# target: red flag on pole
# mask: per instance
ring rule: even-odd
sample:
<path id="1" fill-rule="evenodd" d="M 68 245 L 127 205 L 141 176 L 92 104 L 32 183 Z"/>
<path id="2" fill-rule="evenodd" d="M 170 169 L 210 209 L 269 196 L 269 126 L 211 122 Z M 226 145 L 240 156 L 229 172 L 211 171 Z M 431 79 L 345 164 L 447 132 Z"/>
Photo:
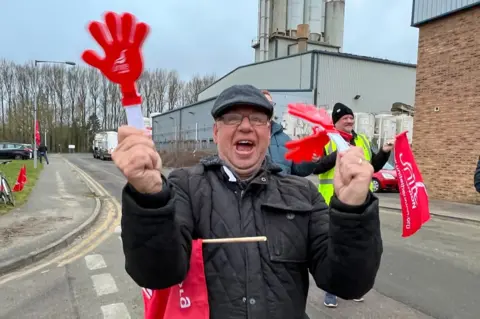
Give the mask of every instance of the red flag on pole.
<path id="1" fill-rule="evenodd" d="M 189 271 L 185 280 L 181 283 L 166 289 L 156 290 L 142 288 L 142 293 L 144 301 L 145 313 L 144 319 L 209 319 L 210 315 L 208 300 L 208 294 L 204 269 L 203 250 L 202 248 L 203 244 L 203 240 L 194 240 L 192 243 L 192 250 Z"/>
<path id="2" fill-rule="evenodd" d="M 39 145 L 41 144 L 41 138 L 39 125 L 39 121 L 38 120 L 36 121 L 35 136 L 36 144 Z"/>
<path id="3" fill-rule="evenodd" d="M 406 135 L 408 131 L 405 131 L 396 136 L 394 153 L 395 159 L 395 167 L 397 174 L 403 219 L 403 228 L 402 237 L 409 237 L 418 231 L 430 218 L 428 195 L 420 172 L 416 163 Z"/>

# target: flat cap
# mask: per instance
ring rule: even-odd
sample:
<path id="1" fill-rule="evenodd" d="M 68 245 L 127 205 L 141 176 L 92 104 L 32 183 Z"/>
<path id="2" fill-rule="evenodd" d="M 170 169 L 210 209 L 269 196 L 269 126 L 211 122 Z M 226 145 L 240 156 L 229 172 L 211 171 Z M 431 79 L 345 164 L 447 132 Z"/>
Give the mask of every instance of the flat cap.
<path id="1" fill-rule="evenodd" d="M 266 113 L 270 118 L 273 114 L 273 105 L 271 104 L 260 90 L 251 85 L 234 85 L 221 92 L 215 101 L 211 113 L 214 118 L 217 118 L 227 112 L 232 108 L 236 106 L 250 106 L 258 109 Z"/>

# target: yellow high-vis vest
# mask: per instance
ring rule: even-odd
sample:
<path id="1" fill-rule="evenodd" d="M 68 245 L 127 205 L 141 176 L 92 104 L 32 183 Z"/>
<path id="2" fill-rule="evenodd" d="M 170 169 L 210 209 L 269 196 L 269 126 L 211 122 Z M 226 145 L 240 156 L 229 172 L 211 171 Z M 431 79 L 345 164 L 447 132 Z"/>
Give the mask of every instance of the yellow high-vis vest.
<path id="1" fill-rule="evenodd" d="M 335 167 L 330 170 L 324 173 L 318 175 L 319 179 L 319 184 L 318 189 L 326 201 L 327 205 L 329 205 L 331 199 L 334 194 L 334 187 L 333 183 L 334 173 Z M 372 156 L 371 147 L 369 142 L 366 136 L 362 134 L 357 134 L 354 140 L 356 146 L 362 148 L 364 152 L 365 159 L 370 163 Z M 332 140 L 325 146 L 325 156 L 333 153 L 336 149 L 336 145 Z M 373 191 L 373 183 L 370 183 L 370 190 Z"/>

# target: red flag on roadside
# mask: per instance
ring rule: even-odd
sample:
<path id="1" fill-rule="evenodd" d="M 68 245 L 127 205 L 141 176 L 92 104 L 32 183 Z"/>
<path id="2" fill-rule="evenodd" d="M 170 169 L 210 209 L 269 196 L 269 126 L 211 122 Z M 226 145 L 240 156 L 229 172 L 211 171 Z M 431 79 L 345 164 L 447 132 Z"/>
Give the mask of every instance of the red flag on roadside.
<path id="1" fill-rule="evenodd" d="M 416 163 L 405 131 L 396 136 L 394 153 L 395 159 L 395 167 L 397 174 L 403 219 L 403 228 L 402 237 L 409 237 L 418 231 L 430 218 L 428 195 L 420 172 Z"/>
<path id="2" fill-rule="evenodd" d="M 36 123 L 35 132 L 35 136 L 36 144 L 39 145 L 41 144 L 41 138 L 39 125 L 39 121 L 37 119 Z"/>
<path id="3" fill-rule="evenodd" d="M 23 177 L 22 181 L 25 185 L 27 182 L 27 178 L 26 165 L 24 165 L 22 169 L 23 169 L 23 173 L 22 177 Z"/>
<path id="4" fill-rule="evenodd" d="M 208 294 L 204 269 L 203 250 L 202 248 L 203 244 L 202 240 L 194 240 L 192 243 L 192 250 L 189 271 L 185 280 L 181 283 L 166 289 L 156 290 L 142 288 L 142 293 L 144 301 L 145 313 L 144 319 L 209 319 L 210 315 L 208 300 Z"/>
<path id="5" fill-rule="evenodd" d="M 19 171 L 19 176 L 18 174 L 17 180 L 12 191 L 14 192 L 18 192 L 23 190 L 24 186 L 27 181 L 26 172 L 26 166 L 24 165 Z"/>

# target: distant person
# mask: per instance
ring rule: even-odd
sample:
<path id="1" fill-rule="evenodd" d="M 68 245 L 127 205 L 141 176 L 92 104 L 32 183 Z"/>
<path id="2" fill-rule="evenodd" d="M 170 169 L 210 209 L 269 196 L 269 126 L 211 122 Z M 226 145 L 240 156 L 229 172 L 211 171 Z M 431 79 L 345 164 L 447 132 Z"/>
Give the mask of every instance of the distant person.
<path id="1" fill-rule="evenodd" d="M 476 191 L 480 193 L 480 155 L 479 157 L 476 170 L 474 176 L 474 184 Z"/>
<path id="2" fill-rule="evenodd" d="M 47 164 L 48 165 L 49 163 L 47 153 L 47 146 L 42 143 L 39 147 L 38 150 L 39 160 L 41 164 L 42 162 L 42 157 L 44 157 Z"/>
<path id="3" fill-rule="evenodd" d="M 352 135 L 352 139 L 348 141 L 350 145 L 359 147 L 363 150 L 365 158 L 373 167 L 375 172 L 380 171 L 387 162 L 394 144 L 394 140 L 388 141 L 380 150 L 376 155 L 372 150 L 370 142 L 364 134 L 358 134 L 353 130 L 355 121 L 353 111 L 348 107 L 341 103 L 335 103 L 332 113 L 332 119 L 336 129 L 348 133 Z M 327 204 L 329 204 L 334 194 L 334 188 L 333 181 L 337 157 L 336 144 L 332 141 L 325 145 L 324 156 L 314 159 L 316 166 L 314 170 L 314 174 L 319 174 L 319 191 L 324 198 Z M 337 297 L 326 291 L 324 305 L 328 307 L 337 307 Z M 353 301 L 361 302 L 364 298 L 360 298 Z M 370 190 L 373 190 L 373 186 L 370 182 Z"/>
<path id="4" fill-rule="evenodd" d="M 287 149 L 285 146 L 286 142 L 290 141 L 291 139 L 283 130 L 283 126 L 272 119 L 271 122 L 271 136 L 270 143 L 267 154 L 271 159 L 274 163 L 281 167 L 284 173 L 298 176 L 305 177 L 311 175 L 317 164 L 309 162 L 299 163 L 293 163 L 292 161 L 285 159 L 285 154 L 287 153 Z M 262 90 L 262 92 L 269 102 L 275 107 L 275 103 L 269 91 L 267 90 Z"/>

